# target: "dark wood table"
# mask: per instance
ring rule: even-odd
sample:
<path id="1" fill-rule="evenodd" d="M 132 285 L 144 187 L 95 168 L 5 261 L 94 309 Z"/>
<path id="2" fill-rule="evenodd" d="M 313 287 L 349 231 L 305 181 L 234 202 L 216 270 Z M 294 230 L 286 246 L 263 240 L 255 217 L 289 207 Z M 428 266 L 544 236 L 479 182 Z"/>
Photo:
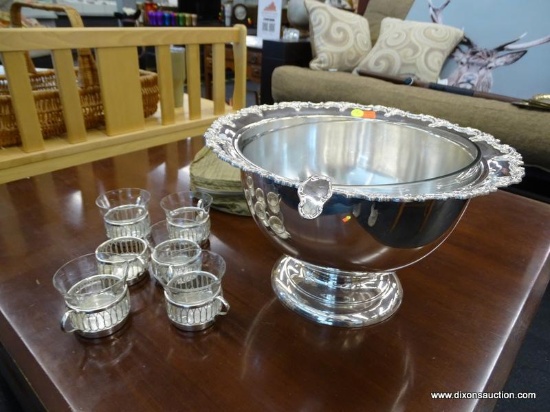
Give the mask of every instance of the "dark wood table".
<path id="1" fill-rule="evenodd" d="M 466 399 L 433 400 L 431 392 L 493 392 L 502 390 L 526 330 L 536 310 L 549 279 L 550 205 L 503 192 L 473 199 L 460 224 L 442 247 L 420 262 L 398 272 L 404 289 L 404 302 L 396 315 L 384 323 L 356 330 L 318 325 L 286 309 L 276 298 L 270 284 L 270 271 L 280 253 L 262 236 L 252 219 L 213 211 L 210 249 L 224 255 L 228 268 L 222 287 L 232 309 L 227 316 L 219 318 L 213 327 L 202 333 L 180 332 L 168 322 L 160 288 L 149 279 L 131 288 L 131 314 L 128 324 L 113 337 L 92 341 L 61 332 L 59 323 L 65 304 L 52 285 L 52 274 L 69 259 L 94 251 L 105 235 L 102 221 L 94 202 L 99 192 L 120 187 L 143 187 L 152 193 L 151 212 L 153 222 L 164 218 L 158 201 L 166 194 L 189 188 L 189 163 L 202 144 L 202 138 L 189 138 L 176 143 L 88 164 L 0 186 L 0 334 L 3 369 L 22 390 L 35 395 L 47 410 L 114 411 L 238 410 L 243 411 L 459 411 L 491 409 L 495 401 Z"/>

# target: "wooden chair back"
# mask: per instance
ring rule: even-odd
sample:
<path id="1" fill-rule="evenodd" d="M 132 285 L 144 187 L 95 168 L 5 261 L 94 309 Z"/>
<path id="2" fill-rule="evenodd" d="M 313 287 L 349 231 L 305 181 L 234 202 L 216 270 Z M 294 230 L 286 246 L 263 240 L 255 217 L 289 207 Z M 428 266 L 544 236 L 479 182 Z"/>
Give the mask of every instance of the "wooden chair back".
<path id="1" fill-rule="evenodd" d="M 244 107 L 246 95 L 246 28 L 240 24 L 233 27 L 192 27 L 86 28 L 82 27 L 64 28 L 0 29 L 0 54 L 21 139 L 21 145 L 0 148 L 0 183 L 6 182 L 140 149 L 146 148 L 202 134 L 218 116 Z M 51 51 L 67 132 L 60 136 L 44 138 L 35 104 L 35 96 L 30 81 L 27 58 L 29 51 Z M 75 70 L 75 50 L 92 49 L 95 60 L 105 119 L 104 127 L 86 129 Z M 154 50 L 158 77 L 159 99 L 158 109 L 152 116 L 144 117 L 138 57 L 138 49 L 146 47 Z M 171 45 L 185 46 L 186 50 L 186 91 L 183 108 L 175 108 L 173 93 L 171 51 Z M 212 45 L 213 97 L 210 101 L 201 97 L 201 48 L 205 45 Z M 226 96 L 225 77 L 225 44 L 232 44 L 234 55 L 234 87 L 232 96 Z"/>

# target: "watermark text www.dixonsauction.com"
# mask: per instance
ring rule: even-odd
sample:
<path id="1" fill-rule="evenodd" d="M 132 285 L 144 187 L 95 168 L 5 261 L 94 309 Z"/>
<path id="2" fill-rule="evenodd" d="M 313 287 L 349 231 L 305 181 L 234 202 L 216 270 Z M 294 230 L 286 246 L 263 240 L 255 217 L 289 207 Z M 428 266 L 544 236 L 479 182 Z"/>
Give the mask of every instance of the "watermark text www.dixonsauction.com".
<path id="1" fill-rule="evenodd" d="M 532 392 L 521 392 L 517 393 L 511 392 L 505 392 L 501 391 L 497 392 L 467 392 L 458 391 L 454 392 L 432 392 L 431 395 L 432 399 L 536 399 L 536 393 Z"/>

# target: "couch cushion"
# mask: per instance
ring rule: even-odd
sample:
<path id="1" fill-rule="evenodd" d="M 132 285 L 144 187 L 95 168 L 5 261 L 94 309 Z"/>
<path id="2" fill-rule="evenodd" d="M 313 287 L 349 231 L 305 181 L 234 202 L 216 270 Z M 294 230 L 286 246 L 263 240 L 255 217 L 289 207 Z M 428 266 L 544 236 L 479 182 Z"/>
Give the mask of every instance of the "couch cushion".
<path id="1" fill-rule="evenodd" d="M 463 37 L 463 31 L 454 27 L 433 23 L 406 21 L 394 18 L 386 17 L 382 22 L 379 38 L 370 52 L 359 64 L 355 70 L 363 70 L 400 77 L 410 76 L 428 82 L 436 82 L 442 67 L 446 59 Z"/>
<path id="2" fill-rule="evenodd" d="M 317 1 L 306 0 L 305 4 L 309 13 L 310 31 L 313 58 L 309 67 L 314 70 L 334 70 L 351 72 L 368 53 L 372 48 L 368 22 L 363 16 L 331 7 Z"/>

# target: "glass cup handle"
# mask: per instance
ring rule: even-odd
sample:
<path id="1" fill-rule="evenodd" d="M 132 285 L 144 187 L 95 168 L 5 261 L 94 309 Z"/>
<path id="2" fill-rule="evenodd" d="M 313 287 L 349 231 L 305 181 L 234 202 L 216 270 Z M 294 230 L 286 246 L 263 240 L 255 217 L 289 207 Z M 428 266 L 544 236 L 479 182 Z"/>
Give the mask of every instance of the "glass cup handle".
<path id="1" fill-rule="evenodd" d="M 60 323 L 61 328 L 63 332 L 67 333 L 71 333 L 79 329 L 73 327 L 71 322 L 70 319 L 72 313 L 73 315 L 74 311 L 75 310 L 69 309 L 71 310 L 66 311 L 63 316 Z M 67 329 L 67 325 L 69 321 L 72 329 Z"/>
<path id="2" fill-rule="evenodd" d="M 218 295 L 214 298 L 217 300 L 221 303 L 221 307 L 219 313 L 218 311 L 217 315 L 226 315 L 228 312 L 230 308 L 230 306 L 228 302 L 223 297 Z"/>

